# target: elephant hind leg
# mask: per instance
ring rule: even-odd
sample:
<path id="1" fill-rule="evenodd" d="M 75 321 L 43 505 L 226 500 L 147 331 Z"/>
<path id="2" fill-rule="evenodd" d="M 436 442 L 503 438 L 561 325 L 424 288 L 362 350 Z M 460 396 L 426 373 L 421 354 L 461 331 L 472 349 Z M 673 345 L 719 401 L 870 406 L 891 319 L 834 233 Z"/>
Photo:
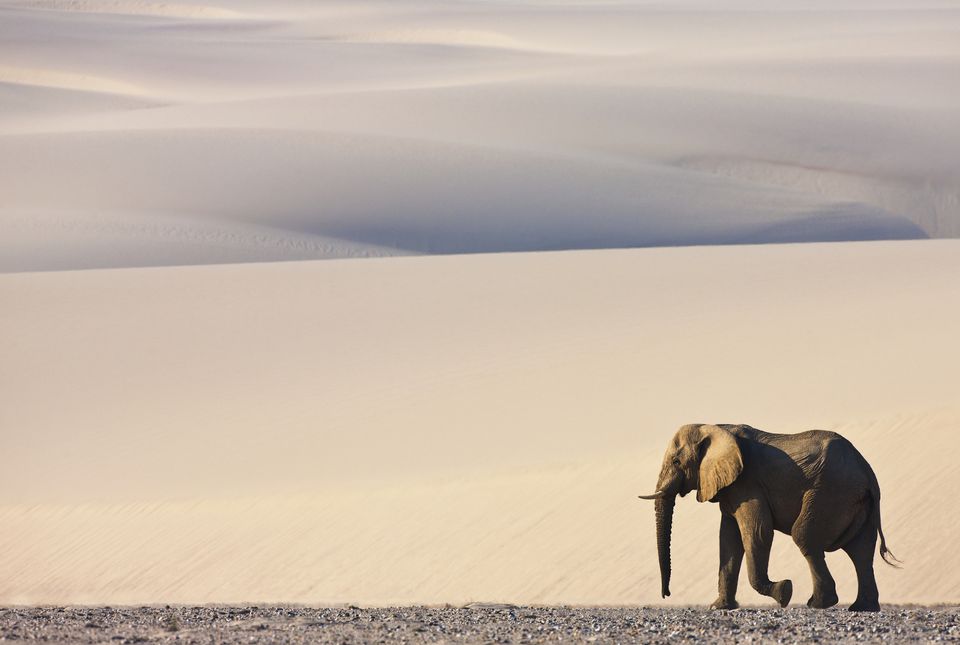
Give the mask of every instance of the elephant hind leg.
<path id="1" fill-rule="evenodd" d="M 869 515 L 869 501 L 865 496 L 857 500 L 838 501 L 835 495 L 812 489 L 804 494 L 800 512 L 791 529 L 791 536 L 804 556 L 836 550 L 853 539 L 867 520 Z"/>
<path id="2" fill-rule="evenodd" d="M 851 559 L 855 567 L 858 579 L 858 594 L 854 603 L 848 608 L 852 611 L 880 611 L 879 594 L 874 574 L 873 563 L 877 539 L 877 529 L 873 522 L 865 522 L 860 530 L 852 540 L 842 547 Z"/>
<path id="3" fill-rule="evenodd" d="M 791 530 L 791 536 L 806 559 L 811 572 L 813 584 L 813 593 L 806 605 L 815 608 L 828 608 L 838 603 L 835 582 L 825 562 L 824 551 L 846 530 L 850 530 L 845 526 L 849 521 L 843 514 L 837 513 L 831 507 L 832 499 L 813 489 L 805 493 L 799 515 Z"/>
<path id="4" fill-rule="evenodd" d="M 839 601 L 836 591 L 836 584 L 826 564 L 823 551 L 806 555 L 806 559 L 810 568 L 813 581 L 813 594 L 807 602 L 808 606 L 814 608 L 826 608 L 836 605 Z"/>

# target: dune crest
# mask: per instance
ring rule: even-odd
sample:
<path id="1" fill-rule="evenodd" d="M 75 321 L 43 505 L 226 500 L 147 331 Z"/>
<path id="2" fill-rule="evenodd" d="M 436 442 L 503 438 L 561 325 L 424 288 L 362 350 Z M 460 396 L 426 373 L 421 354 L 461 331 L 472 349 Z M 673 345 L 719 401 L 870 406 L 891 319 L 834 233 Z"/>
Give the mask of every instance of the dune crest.
<path id="1" fill-rule="evenodd" d="M 511 49 L 534 49 L 515 38 L 497 32 L 467 29 L 407 29 L 402 30 L 362 33 L 349 35 L 344 38 L 349 41 L 361 42 L 403 43 L 416 44 L 430 44 L 456 46 L 485 47 Z"/>
<path id="2" fill-rule="evenodd" d="M 0 66 L 0 83 L 6 83 L 22 85 L 64 89 L 111 94 L 139 96 L 145 95 L 146 91 L 141 87 L 135 84 L 112 78 L 93 76 L 87 74 L 48 69 L 40 69 Z"/>
<path id="3" fill-rule="evenodd" d="M 246 17 L 243 13 L 220 7 L 171 2 L 153 2 L 146 0 L 13 0 L 13 6 L 52 11 L 126 15 L 137 16 L 153 16 L 169 18 L 202 19 L 230 19 Z"/>

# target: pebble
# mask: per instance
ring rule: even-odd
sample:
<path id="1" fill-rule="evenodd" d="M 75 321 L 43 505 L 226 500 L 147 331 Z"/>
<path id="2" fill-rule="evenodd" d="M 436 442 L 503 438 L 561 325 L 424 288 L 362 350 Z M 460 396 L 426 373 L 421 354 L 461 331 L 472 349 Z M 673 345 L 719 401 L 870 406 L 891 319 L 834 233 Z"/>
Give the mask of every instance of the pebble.
<path id="1" fill-rule="evenodd" d="M 399 607 L 389 608 L 273 606 L 269 607 L 176 606 L 125 608 L 95 607 L 66 607 L 0 608 L 0 641 L 45 641 L 49 643 L 370 643 L 623 643 L 731 642 L 772 643 L 857 643 L 960 642 L 960 607 L 908 607 L 888 606 L 878 614 L 852 614 L 842 609 L 816 610 L 804 608 L 747 608 L 731 611 L 711 611 L 700 608 L 640 608 L 524 607 L 509 605 L 475 603 L 465 607 Z"/>

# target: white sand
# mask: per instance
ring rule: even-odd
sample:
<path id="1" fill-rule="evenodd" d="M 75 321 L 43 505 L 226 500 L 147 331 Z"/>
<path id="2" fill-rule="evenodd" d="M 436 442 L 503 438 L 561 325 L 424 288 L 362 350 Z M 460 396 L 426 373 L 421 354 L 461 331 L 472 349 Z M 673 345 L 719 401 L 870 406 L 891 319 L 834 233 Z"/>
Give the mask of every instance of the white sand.
<path id="1" fill-rule="evenodd" d="M 171 3 L 142 0 L 1 0 L 0 5 L 0 272 L 388 255 L 705 244 L 952 237 L 960 234 L 960 74 L 960 6 L 950 1 L 910 1 L 690 0 L 669 3 L 505 2 L 249 0 Z"/>
<path id="2" fill-rule="evenodd" d="M 836 428 L 854 441 L 873 464 L 882 483 L 884 531 L 905 570 L 878 570 L 883 601 L 954 602 L 960 600 L 959 522 L 955 521 L 957 392 L 960 243 L 948 240 L 412 258 L 0 275 L 5 314 L 0 320 L 5 463 L 0 478 L 0 603 L 101 602 L 107 603 L 269 601 L 385 603 L 495 601 L 542 603 L 659 603 L 652 506 L 634 498 L 654 484 L 663 447 L 677 426 L 690 421 L 745 422 L 773 431 Z M 717 508 L 682 499 L 676 516 L 672 603 L 709 603 L 715 592 Z M 771 574 L 794 577 L 798 602 L 810 593 L 806 564 L 788 537 L 778 535 Z M 844 601 L 854 598 L 853 568 L 842 554 L 830 558 Z M 742 601 L 765 603 L 743 580 Z"/>

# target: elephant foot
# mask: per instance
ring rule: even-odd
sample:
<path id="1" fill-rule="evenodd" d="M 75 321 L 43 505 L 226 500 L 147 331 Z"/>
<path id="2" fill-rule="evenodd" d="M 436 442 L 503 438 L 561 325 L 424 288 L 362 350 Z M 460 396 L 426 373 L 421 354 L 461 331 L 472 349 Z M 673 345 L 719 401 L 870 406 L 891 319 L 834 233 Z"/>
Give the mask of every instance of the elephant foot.
<path id="1" fill-rule="evenodd" d="M 733 599 L 729 599 L 719 598 L 710 605 L 710 609 L 715 610 L 730 610 L 739 609 L 739 604 Z"/>
<path id="2" fill-rule="evenodd" d="M 781 607 L 786 607 L 789 603 L 791 599 L 793 591 L 792 580 L 784 580 L 773 584 L 771 590 L 770 595 L 778 602 Z"/>
<path id="3" fill-rule="evenodd" d="M 807 606 L 812 608 L 823 609 L 831 607 L 837 604 L 839 600 L 834 590 L 826 593 L 814 593 L 807 602 Z"/>
<path id="4" fill-rule="evenodd" d="M 867 601 L 859 599 L 857 599 L 847 610 L 857 612 L 861 611 L 866 612 L 880 612 L 880 605 L 878 600 Z"/>

